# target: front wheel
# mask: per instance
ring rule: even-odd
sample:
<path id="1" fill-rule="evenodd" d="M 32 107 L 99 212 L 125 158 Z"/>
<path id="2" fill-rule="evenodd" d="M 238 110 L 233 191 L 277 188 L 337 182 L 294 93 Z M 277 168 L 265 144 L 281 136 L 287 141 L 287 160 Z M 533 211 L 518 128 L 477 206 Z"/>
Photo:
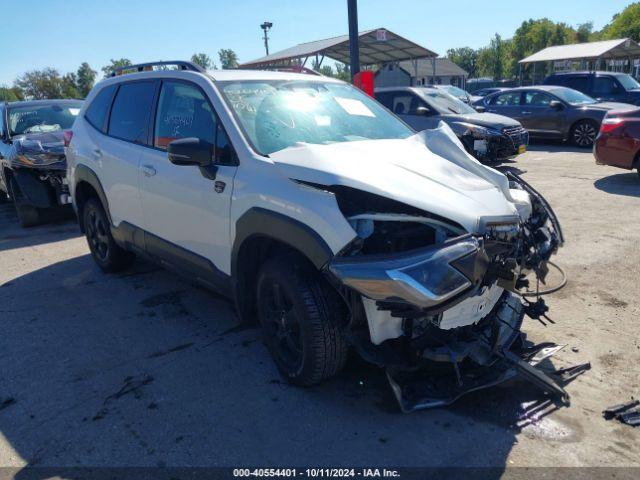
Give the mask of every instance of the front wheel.
<path id="1" fill-rule="evenodd" d="M 574 125 L 571 130 L 571 141 L 575 146 L 583 148 L 589 148 L 593 146 L 598 130 L 598 126 L 594 121 L 588 120 L 581 120 Z"/>
<path id="2" fill-rule="evenodd" d="M 135 257 L 132 253 L 126 251 L 116 244 L 111 233 L 110 227 L 110 223 L 100 202 L 96 198 L 92 198 L 87 201 L 82 210 L 84 227 L 87 240 L 93 259 L 104 272 L 116 272 L 124 269 L 131 265 Z"/>
<path id="3" fill-rule="evenodd" d="M 35 207 L 26 203 L 26 200 L 15 179 L 11 178 L 9 184 L 9 189 L 11 198 L 13 201 L 17 216 L 21 226 L 25 228 L 34 226 L 40 223 L 40 217 L 39 210 Z"/>
<path id="4" fill-rule="evenodd" d="M 338 294 L 314 268 L 298 258 L 286 256 L 268 260 L 260 270 L 257 285 L 257 304 L 259 317 L 265 342 L 280 372 L 292 384 L 303 386 L 310 386 L 335 375 L 341 370 L 346 362 L 348 346 L 341 327 L 346 323 L 346 309 Z"/>

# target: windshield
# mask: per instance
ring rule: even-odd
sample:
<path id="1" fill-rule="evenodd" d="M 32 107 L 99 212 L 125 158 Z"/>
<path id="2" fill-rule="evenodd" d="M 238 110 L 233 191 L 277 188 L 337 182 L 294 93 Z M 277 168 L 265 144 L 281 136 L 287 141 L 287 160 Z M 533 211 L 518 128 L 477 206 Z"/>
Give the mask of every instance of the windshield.
<path id="1" fill-rule="evenodd" d="M 458 98 L 467 98 L 467 95 L 465 91 L 459 88 L 452 85 L 445 85 L 440 87 L 445 90 L 450 94 Z"/>
<path id="2" fill-rule="evenodd" d="M 477 111 L 457 98 L 444 92 L 433 89 L 423 89 L 421 92 L 424 99 L 430 106 L 442 114 L 468 114 L 477 113 Z"/>
<path id="3" fill-rule="evenodd" d="M 625 90 L 640 89 L 640 83 L 634 79 L 634 78 L 629 75 L 620 75 L 615 77 L 622 85 L 625 89 Z"/>
<path id="4" fill-rule="evenodd" d="M 9 128 L 11 136 L 33 133 L 43 133 L 56 131 L 70 129 L 82 106 L 82 102 L 73 103 L 71 102 L 27 105 L 16 107 L 9 107 L 8 112 Z"/>
<path id="5" fill-rule="evenodd" d="M 411 136 L 414 132 L 370 97 L 350 85 L 307 81 L 237 81 L 221 82 L 223 95 L 253 147 L 261 154 L 266 155 L 292 146 L 298 143 L 321 144 L 376 139 L 402 139 Z"/>
<path id="6" fill-rule="evenodd" d="M 579 105 L 592 104 L 597 102 L 593 98 L 586 95 L 579 91 L 567 88 L 565 88 L 552 90 L 553 95 L 554 94 L 564 101 L 572 105 Z"/>

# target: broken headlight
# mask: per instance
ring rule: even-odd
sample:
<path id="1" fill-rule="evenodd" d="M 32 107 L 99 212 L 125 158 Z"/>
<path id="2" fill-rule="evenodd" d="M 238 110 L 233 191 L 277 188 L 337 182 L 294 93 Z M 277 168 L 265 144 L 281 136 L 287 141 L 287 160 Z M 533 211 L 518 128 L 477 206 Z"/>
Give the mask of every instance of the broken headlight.
<path id="1" fill-rule="evenodd" d="M 483 258 L 483 252 L 479 239 L 466 235 L 437 246 L 409 252 L 399 255 L 379 255 L 352 257 L 337 257 L 330 263 L 329 270 L 344 284 L 355 289 L 365 296 L 374 300 L 407 303 L 423 308 L 429 308 L 445 302 L 460 294 L 471 287 L 475 280 L 468 277 L 465 273 L 478 271 L 470 264 L 477 264 L 476 257 Z"/>

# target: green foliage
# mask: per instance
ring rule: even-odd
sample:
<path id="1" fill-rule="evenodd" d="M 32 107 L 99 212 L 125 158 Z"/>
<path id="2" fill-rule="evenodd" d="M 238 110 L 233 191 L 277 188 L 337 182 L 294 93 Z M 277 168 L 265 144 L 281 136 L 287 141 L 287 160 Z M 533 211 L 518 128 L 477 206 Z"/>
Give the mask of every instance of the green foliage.
<path id="1" fill-rule="evenodd" d="M 474 76 L 479 52 L 469 47 L 461 47 L 447 50 L 447 58 L 468 72 L 470 76 Z"/>
<path id="2" fill-rule="evenodd" d="M 132 63 L 129 59 L 125 58 L 121 58 L 119 59 L 110 59 L 110 64 L 105 66 L 101 69 L 106 78 L 114 69 L 126 66 L 132 65 Z"/>
<path id="3" fill-rule="evenodd" d="M 594 33 L 593 32 L 593 22 L 587 22 L 582 24 L 579 24 L 576 30 L 576 39 L 578 43 L 583 43 L 588 42 L 593 40 Z"/>
<path id="4" fill-rule="evenodd" d="M 336 72 L 334 75 L 334 77 L 347 82 L 351 83 L 352 79 L 349 65 L 338 62 L 335 64 L 336 68 Z"/>
<path id="5" fill-rule="evenodd" d="M 77 86 L 77 77 L 75 73 L 66 73 L 61 79 L 61 98 L 80 98 L 81 95 Z"/>
<path id="6" fill-rule="evenodd" d="M 26 98 L 35 99 L 54 99 L 63 97 L 63 82 L 58 70 L 51 68 L 46 68 L 41 70 L 35 70 L 29 71 L 16 79 L 15 84 L 24 94 Z"/>
<path id="7" fill-rule="evenodd" d="M 93 87 L 96 79 L 97 72 L 91 68 L 87 62 L 83 62 L 78 69 L 76 75 L 76 87 L 78 92 L 79 98 L 85 98 L 89 93 Z"/>
<path id="8" fill-rule="evenodd" d="M 603 39 L 630 38 L 637 42 L 640 42 L 640 2 L 635 2 L 626 7 L 621 13 L 614 15 L 611 22 L 603 28 L 601 35 Z"/>
<path id="9" fill-rule="evenodd" d="M 191 58 L 191 62 L 192 62 L 200 66 L 206 70 L 216 69 L 216 66 L 212 59 L 205 53 L 194 53 Z"/>
<path id="10" fill-rule="evenodd" d="M 219 59 L 222 69 L 230 69 L 238 67 L 238 58 L 236 53 L 231 49 L 220 49 L 218 52 Z"/>
<path id="11" fill-rule="evenodd" d="M 24 96 L 22 92 L 18 87 L 14 87 L 0 86 L 0 101 L 8 101 L 8 102 L 24 100 Z"/>

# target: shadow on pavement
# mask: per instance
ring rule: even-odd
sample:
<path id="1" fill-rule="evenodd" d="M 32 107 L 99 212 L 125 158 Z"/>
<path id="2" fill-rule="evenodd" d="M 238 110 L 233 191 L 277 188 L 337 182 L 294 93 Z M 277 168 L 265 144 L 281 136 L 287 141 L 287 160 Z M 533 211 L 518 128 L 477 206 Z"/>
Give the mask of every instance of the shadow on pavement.
<path id="1" fill-rule="evenodd" d="M 38 467 L 274 466 L 447 466 L 492 466 L 501 471 L 519 432 L 546 421 L 548 408 L 540 391 L 520 382 L 470 394 L 451 407 L 401 415 L 381 369 L 353 357 L 342 375 L 317 387 L 304 389 L 290 386 L 281 380 L 254 326 L 238 326 L 232 304 L 140 260 L 132 270 L 118 275 L 103 275 L 87 254 L 43 268 L 12 280 L 0 289 L 0 405 L 0 452 L 15 451 L 14 459 Z"/>
<path id="2" fill-rule="evenodd" d="M 546 140 L 532 139 L 528 145 L 527 150 L 533 152 L 543 152 L 556 153 L 561 152 L 584 153 L 589 153 L 592 151 L 588 148 L 582 148 L 576 147 L 567 142 L 556 140 Z"/>
<path id="3" fill-rule="evenodd" d="M 598 189 L 611 194 L 636 197 L 640 197 L 640 176 L 635 172 L 628 173 L 621 173 L 612 175 L 599 179 L 594 182 L 594 186 Z"/>

